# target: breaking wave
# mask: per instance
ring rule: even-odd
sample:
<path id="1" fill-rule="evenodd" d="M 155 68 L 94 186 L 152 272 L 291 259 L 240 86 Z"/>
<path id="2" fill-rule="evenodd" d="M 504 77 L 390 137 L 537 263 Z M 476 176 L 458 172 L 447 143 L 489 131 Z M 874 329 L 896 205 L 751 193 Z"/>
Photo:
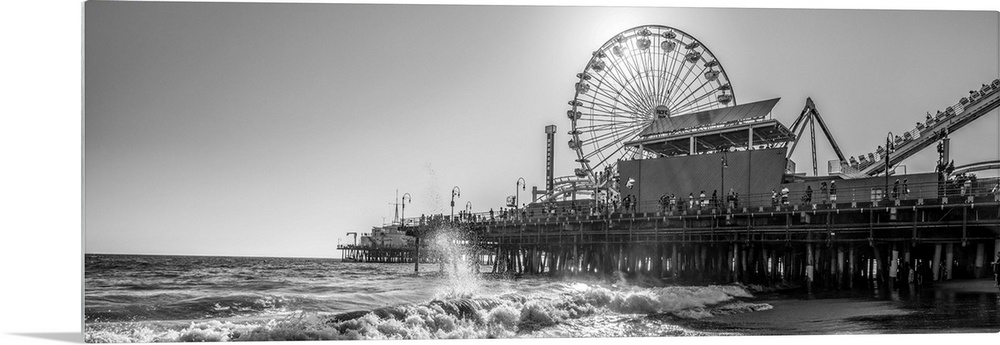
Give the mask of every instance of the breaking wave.
<path id="1" fill-rule="evenodd" d="M 768 310 L 771 305 L 744 301 L 753 296 L 744 288 L 736 285 L 644 287 L 561 282 L 546 284 L 544 292 L 528 293 L 521 291 L 486 297 L 473 297 L 469 294 L 444 296 L 426 303 L 398 305 L 343 313 L 301 312 L 281 318 L 252 320 L 246 319 L 176 322 L 120 322 L 87 324 L 86 342 L 243 341 L 288 340 L 497 338 L 522 337 L 631 336 L 688 335 L 700 333 L 681 327 L 670 321 L 697 319 L 718 315 Z M 626 319 L 637 325 L 624 334 L 616 327 L 596 331 L 585 326 L 609 318 Z M 591 334 L 576 332 L 581 328 L 591 329 Z"/>

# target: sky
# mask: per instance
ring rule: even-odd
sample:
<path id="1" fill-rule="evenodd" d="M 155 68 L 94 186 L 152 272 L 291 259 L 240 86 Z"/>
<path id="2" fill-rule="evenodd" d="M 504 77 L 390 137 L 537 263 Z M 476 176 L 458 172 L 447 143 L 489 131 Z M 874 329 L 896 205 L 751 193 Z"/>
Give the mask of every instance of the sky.
<path id="1" fill-rule="evenodd" d="M 739 103 L 782 97 L 771 115 L 789 126 L 811 96 L 846 156 L 864 154 L 884 143 L 886 132 L 906 132 L 926 114 L 953 104 L 969 91 L 1000 76 L 1000 24 L 998 12 L 940 11 L 724 9 L 663 8 L 295 4 L 87 2 L 84 7 L 84 197 L 84 250 L 93 253 L 339 257 L 335 245 L 352 241 L 346 232 L 364 232 L 393 218 L 395 193 L 411 195 L 405 216 L 449 212 L 450 190 L 461 188 L 455 212 L 471 201 L 473 212 L 502 207 L 506 196 L 515 194 L 516 180 L 523 176 L 529 188 L 544 187 L 545 125 L 556 124 L 556 176 L 571 175 L 576 155 L 566 146 L 570 124 L 565 113 L 574 95 L 575 74 L 582 71 L 594 50 L 617 33 L 642 24 L 669 25 L 692 35 L 708 47 L 724 67 Z M 957 165 L 1000 157 L 997 110 L 952 136 L 952 152 Z M 933 171 L 936 155 L 931 148 L 904 161 L 908 172 Z M 808 143 L 802 143 L 793 157 L 801 173 L 810 167 Z M 819 141 L 820 174 L 835 156 L 827 143 Z"/>

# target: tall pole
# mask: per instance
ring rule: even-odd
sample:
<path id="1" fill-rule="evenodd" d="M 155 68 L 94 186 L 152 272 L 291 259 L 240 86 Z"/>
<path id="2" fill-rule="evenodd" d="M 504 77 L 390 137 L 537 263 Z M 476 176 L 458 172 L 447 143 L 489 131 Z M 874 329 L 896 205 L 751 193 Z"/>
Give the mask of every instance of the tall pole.
<path id="1" fill-rule="evenodd" d="M 454 218 L 454 214 L 455 198 L 456 196 L 460 197 L 460 190 L 458 186 L 454 186 L 452 190 L 451 207 L 451 219 L 453 222 Z"/>
<path id="2" fill-rule="evenodd" d="M 885 170 L 885 188 L 883 191 L 883 200 L 887 200 L 887 198 L 889 191 L 889 183 L 890 153 L 892 150 L 892 144 L 891 140 L 893 136 L 893 132 L 888 132 L 886 139 Z"/>
<path id="3" fill-rule="evenodd" d="M 728 166 L 727 161 L 727 151 L 723 151 L 724 156 L 721 159 L 721 164 L 720 168 L 721 174 L 721 179 L 720 194 L 719 194 L 720 200 L 725 197 L 728 197 L 724 188 L 724 181 L 725 177 L 724 172 Z M 725 204 L 728 208 L 728 199 Z"/>
<path id="4" fill-rule="evenodd" d="M 516 183 L 515 192 L 516 190 L 515 201 L 515 209 L 517 210 L 519 207 L 519 191 L 524 189 L 525 187 L 525 181 L 523 177 L 519 177 Z"/>
<path id="5" fill-rule="evenodd" d="M 415 264 L 414 269 L 415 273 L 419 272 L 419 256 L 420 236 L 419 232 L 414 234 L 415 241 L 414 254 L 413 259 Z M 404 193 L 404 194 L 401 200 L 402 211 L 401 212 L 401 225 L 405 232 L 406 225 L 405 222 L 405 206 L 407 202 L 412 202 L 411 197 L 409 193 Z"/>
<path id="6" fill-rule="evenodd" d="M 549 194 L 553 193 L 554 185 L 554 137 L 556 130 L 556 125 L 546 125 L 545 130 L 547 140 L 546 163 L 546 190 Z"/>
<path id="7" fill-rule="evenodd" d="M 411 197 L 409 193 L 404 193 L 403 197 L 401 202 L 402 210 L 400 218 L 401 218 L 401 222 L 404 226 L 405 228 L 405 206 L 408 201 L 411 202 Z"/>

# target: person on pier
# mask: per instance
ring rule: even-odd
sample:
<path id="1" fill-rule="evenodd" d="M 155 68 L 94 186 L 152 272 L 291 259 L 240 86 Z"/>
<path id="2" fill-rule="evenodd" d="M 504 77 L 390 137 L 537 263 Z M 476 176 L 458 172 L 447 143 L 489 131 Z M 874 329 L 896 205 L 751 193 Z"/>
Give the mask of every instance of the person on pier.
<path id="1" fill-rule="evenodd" d="M 720 207 L 717 193 L 717 190 L 713 190 L 713 192 L 711 198 L 711 203 L 713 207 L 718 208 Z"/>
<path id="2" fill-rule="evenodd" d="M 702 190 L 699 197 L 700 199 L 699 206 L 703 208 L 707 206 L 707 204 L 706 195 L 704 190 Z"/>
<path id="3" fill-rule="evenodd" d="M 896 201 L 899 197 L 899 191 L 900 183 L 899 179 L 896 179 L 893 186 L 892 193 L 892 199 Z"/>
<path id="4" fill-rule="evenodd" d="M 994 186 L 991 191 L 994 197 L 994 201 L 1000 201 L 1000 180 L 998 180 L 998 182 Z"/>
<path id="5" fill-rule="evenodd" d="M 789 190 L 787 187 L 783 187 L 781 191 L 781 201 L 782 205 L 787 205 L 789 204 L 788 200 Z"/>
<path id="6" fill-rule="evenodd" d="M 999 291 L 1000 289 L 1000 252 L 997 252 L 996 255 L 995 261 L 991 263 L 993 271 L 995 283 L 995 287 L 997 287 Z"/>
<path id="7" fill-rule="evenodd" d="M 821 185 L 820 189 L 821 195 L 821 202 L 825 204 L 828 199 L 828 187 L 826 182 L 822 182 Z"/>
<path id="8" fill-rule="evenodd" d="M 837 192 L 836 188 L 835 181 L 831 181 L 829 189 L 830 197 L 831 204 L 835 204 L 837 200 Z"/>
<path id="9" fill-rule="evenodd" d="M 694 198 L 693 193 L 689 193 L 689 202 L 688 209 L 694 209 L 695 202 Z"/>
<path id="10" fill-rule="evenodd" d="M 776 207 L 778 204 L 778 196 L 777 192 L 773 189 L 772 190 L 771 201 L 772 207 Z"/>
<path id="11" fill-rule="evenodd" d="M 907 277 L 907 282 L 911 290 L 915 288 L 916 278 L 916 272 L 914 268 L 912 263 L 907 263 L 908 268 Z"/>

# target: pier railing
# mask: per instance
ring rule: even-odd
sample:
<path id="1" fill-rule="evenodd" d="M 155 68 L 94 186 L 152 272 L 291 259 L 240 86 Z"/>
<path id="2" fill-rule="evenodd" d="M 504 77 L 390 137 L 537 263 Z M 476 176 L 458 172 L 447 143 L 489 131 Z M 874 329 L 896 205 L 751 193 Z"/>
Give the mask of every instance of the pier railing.
<path id="1" fill-rule="evenodd" d="M 960 203 L 976 199 L 994 201 L 1000 201 L 1000 178 L 984 178 L 973 180 L 952 180 L 941 182 L 911 183 L 901 184 L 890 183 L 885 191 L 886 184 L 849 188 L 837 188 L 835 192 L 818 190 L 813 190 L 811 194 L 801 190 L 793 191 L 783 194 L 779 189 L 772 193 L 737 194 L 735 199 L 730 199 L 725 195 L 719 195 L 713 200 L 710 194 L 702 198 L 699 194 L 692 197 L 675 195 L 674 202 L 648 201 L 626 207 L 620 200 L 611 202 L 588 200 L 535 204 L 522 208 L 504 208 L 470 213 L 462 212 L 454 216 L 440 215 L 407 218 L 402 222 L 409 227 L 416 227 L 434 220 L 442 222 L 462 223 L 506 222 L 532 220 L 556 217 L 625 215 L 640 213 L 673 212 L 695 212 L 700 211 L 718 213 L 751 212 L 796 206 L 803 207 L 811 205 L 841 204 L 845 205 L 858 204 L 875 205 L 891 203 L 896 201 L 943 200 Z"/>

